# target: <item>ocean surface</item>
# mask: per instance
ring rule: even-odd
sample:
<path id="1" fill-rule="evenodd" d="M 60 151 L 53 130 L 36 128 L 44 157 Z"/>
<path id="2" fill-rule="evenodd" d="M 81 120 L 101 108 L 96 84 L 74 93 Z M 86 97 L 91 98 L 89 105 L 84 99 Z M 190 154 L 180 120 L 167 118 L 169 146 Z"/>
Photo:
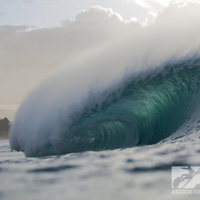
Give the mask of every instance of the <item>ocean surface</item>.
<path id="1" fill-rule="evenodd" d="M 149 198 L 154 199 L 199 199 L 199 195 L 179 195 L 171 194 L 172 190 L 171 185 L 171 166 L 200 165 L 200 159 L 199 157 L 200 149 L 199 145 L 200 135 L 198 131 L 198 126 L 188 127 L 188 136 L 184 133 L 177 137 L 175 136 L 154 145 L 131 148 L 120 150 L 119 149 L 110 151 L 90 152 L 76 153 L 59 156 L 52 156 L 37 158 L 26 158 L 23 153 L 11 151 L 8 141 L 0 141 L 0 178 L 1 182 L 0 193 L 0 199 L 10 200 L 19 199 L 23 200 L 34 199 L 80 199 L 85 200 L 94 199 L 99 200 L 103 199 L 116 200 L 140 198 L 145 199 Z M 194 131 L 190 132 L 193 127 Z"/>
<path id="2" fill-rule="evenodd" d="M 171 166 L 200 166 L 200 148 L 199 144 L 200 140 L 200 121 L 199 114 L 200 109 L 196 108 L 194 112 L 178 130 L 170 136 L 163 140 L 155 144 L 123 149 L 108 150 L 102 151 L 88 151 L 77 153 L 73 153 L 62 155 L 47 156 L 34 158 L 25 156 L 22 152 L 11 151 L 10 145 L 8 140 L 0 140 L 0 199 L 5 200 L 14 200 L 19 199 L 23 200 L 46 199 L 63 199 L 100 200 L 104 199 L 113 200 L 132 199 L 136 198 L 145 199 L 199 199 L 199 195 L 192 194 L 184 195 L 172 194 Z"/>

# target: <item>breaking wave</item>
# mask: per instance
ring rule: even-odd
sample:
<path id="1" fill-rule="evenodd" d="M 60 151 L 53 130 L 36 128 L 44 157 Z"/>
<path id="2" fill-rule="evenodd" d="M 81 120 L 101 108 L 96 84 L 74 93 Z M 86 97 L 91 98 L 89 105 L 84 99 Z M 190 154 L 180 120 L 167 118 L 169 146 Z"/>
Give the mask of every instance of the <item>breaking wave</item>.
<path id="1" fill-rule="evenodd" d="M 10 142 L 13 149 L 24 151 L 27 156 L 35 156 L 56 155 L 75 152 L 104 150 L 131 147 L 141 145 L 153 144 L 158 142 L 174 133 L 180 127 L 199 104 L 200 86 L 200 64 L 199 59 L 190 60 L 171 65 L 167 65 L 163 70 L 157 73 L 149 73 L 149 75 L 135 77 L 124 83 L 116 90 L 106 95 L 101 103 L 91 101 L 92 95 L 89 102 L 84 104 L 82 109 L 78 112 L 74 112 L 70 117 L 70 124 L 68 116 L 64 117 L 60 110 L 60 115 L 62 115 L 62 123 L 57 122 L 56 126 L 59 126 L 50 138 L 49 136 L 52 128 L 51 124 L 39 124 L 48 128 L 34 130 L 41 133 L 40 137 L 31 139 L 32 135 L 28 138 L 30 142 L 20 145 L 15 138 L 14 132 L 19 131 L 19 123 L 22 123 L 20 127 L 25 127 L 25 122 L 19 120 L 13 124 L 10 134 L 11 138 Z M 33 145 L 35 143 L 40 144 L 37 148 Z"/>
<path id="2" fill-rule="evenodd" d="M 83 51 L 72 58 L 67 64 L 63 63 L 64 68 L 60 69 L 47 79 L 34 91 L 30 94 L 20 107 L 16 115 L 9 134 L 11 148 L 18 151 L 23 151 L 28 156 L 35 156 L 56 155 L 74 152 L 92 151 L 131 147 L 139 145 L 145 145 L 154 144 L 175 133 L 187 120 L 194 112 L 195 108 L 199 107 L 200 85 L 200 38 L 199 3 L 191 2 L 181 4 L 177 3 L 167 6 L 153 21 L 149 21 L 146 26 L 141 26 L 136 22 L 131 21 L 111 20 L 112 18 L 105 10 L 103 23 L 109 19 L 109 26 L 114 23 L 121 31 L 112 32 L 113 37 L 109 38 L 103 43 Z"/>

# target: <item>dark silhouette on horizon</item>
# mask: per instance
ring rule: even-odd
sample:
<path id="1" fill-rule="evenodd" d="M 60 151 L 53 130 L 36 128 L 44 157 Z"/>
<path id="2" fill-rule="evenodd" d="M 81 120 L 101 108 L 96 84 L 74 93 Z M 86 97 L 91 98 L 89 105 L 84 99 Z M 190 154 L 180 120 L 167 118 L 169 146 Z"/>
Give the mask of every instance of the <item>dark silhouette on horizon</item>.
<path id="1" fill-rule="evenodd" d="M 8 135 L 11 124 L 11 122 L 7 119 L 9 118 L 4 117 L 6 118 L 0 119 L 0 139 L 8 139 Z"/>

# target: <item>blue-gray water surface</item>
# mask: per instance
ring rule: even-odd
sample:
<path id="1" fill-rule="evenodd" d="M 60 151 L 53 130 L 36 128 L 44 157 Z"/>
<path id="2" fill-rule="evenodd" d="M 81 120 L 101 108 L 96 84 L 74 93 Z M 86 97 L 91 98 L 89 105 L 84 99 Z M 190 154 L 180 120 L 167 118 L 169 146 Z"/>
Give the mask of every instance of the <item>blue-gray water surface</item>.
<path id="1" fill-rule="evenodd" d="M 199 195 L 190 194 L 188 195 L 179 195 L 172 194 L 171 179 L 171 166 L 186 166 L 190 165 L 195 166 L 200 166 L 200 148 L 199 144 L 200 140 L 200 122 L 198 116 L 199 111 L 197 109 L 196 112 L 178 131 L 168 138 L 156 144 L 131 148 L 94 152 L 90 151 L 81 153 L 75 153 L 58 156 L 52 156 L 36 158 L 25 157 L 22 152 L 11 151 L 8 140 L 0 140 L 0 200 L 17 200 L 54 199 L 58 200 L 62 199 L 77 200 L 100 200 L 104 199 L 115 200 L 131 200 L 135 198 L 146 199 L 199 199 Z"/>

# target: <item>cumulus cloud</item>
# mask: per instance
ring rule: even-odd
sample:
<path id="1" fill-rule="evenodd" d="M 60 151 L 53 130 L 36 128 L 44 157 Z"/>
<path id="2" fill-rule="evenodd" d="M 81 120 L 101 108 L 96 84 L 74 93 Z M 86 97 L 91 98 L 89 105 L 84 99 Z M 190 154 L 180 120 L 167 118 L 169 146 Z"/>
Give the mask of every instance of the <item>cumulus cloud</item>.
<path id="1" fill-rule="evenodd" d="M 148 14 L 146 20 L 147 21 L 143 24 L 149 25 L 147 24 L 154 22 L 157 16 L 163 12 L 166 8 L 167 7 L 169 7 L 175 4 L 177 4 L 180 8 L 180 6 L 184 6 L 188 4 L 186 3 L 200 3 L 200 1 L 198 0 L 126 0 L 129 1 L 134 1 L 134 2 L 142 7 L 146 8 L 148 10 Z"/>

